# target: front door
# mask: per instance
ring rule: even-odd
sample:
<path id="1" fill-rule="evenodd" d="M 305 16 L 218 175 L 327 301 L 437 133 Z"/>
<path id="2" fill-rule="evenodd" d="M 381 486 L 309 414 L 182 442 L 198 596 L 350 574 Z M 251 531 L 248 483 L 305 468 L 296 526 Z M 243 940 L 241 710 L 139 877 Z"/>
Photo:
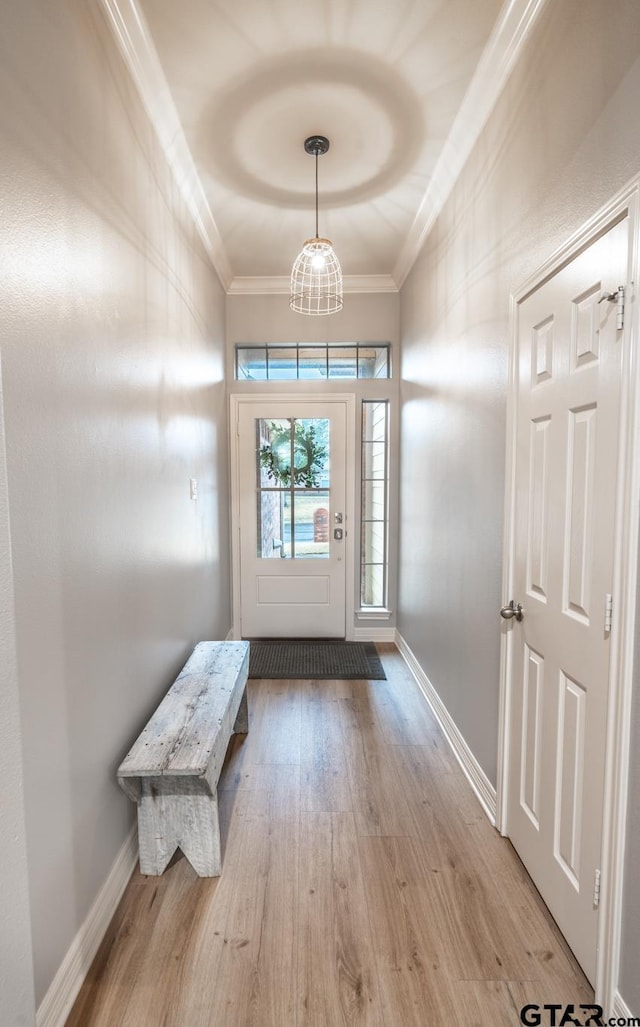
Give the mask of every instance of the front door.
<path id="1" fill-rule="evenodd" d="M 346 615 L 346 452 L 347 404 L 342 401 L 283 401 L 240 402 L 237 426 L 241 636 L 248 638 L 309 637 L 344 638 Z"/>
<path id="2" fill-rule="evenodd" d="M 607 711 L 610 665 L 610 628 L 607 611 L 613 587 L 613 574 L 621 364 L 621 331 L 617 326 L 618 302 L 609 296 L 627 282 L 628 221 L 624 220 L 602 235 L 518 305 L 518 371 L 515 516 L 514 602 L 524 606 L 523 620 L 510 619 L 513 634 L 509 769 L 508 834 L 592 984 L 595 980 L 598 909 L 598 878 L 601 859 Z"/>

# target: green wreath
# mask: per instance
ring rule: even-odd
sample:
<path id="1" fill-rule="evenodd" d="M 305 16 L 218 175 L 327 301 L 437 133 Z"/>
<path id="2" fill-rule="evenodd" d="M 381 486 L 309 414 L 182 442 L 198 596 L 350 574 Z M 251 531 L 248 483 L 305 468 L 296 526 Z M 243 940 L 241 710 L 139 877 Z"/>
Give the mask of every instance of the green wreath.
<path id="1" fill-rule="evenodd" d="M 306 426 L 300 421 L 296 419 L 293 423 L 293 485 L 309 488 L 318 488 L 320 484 L 320 474 L 323 470 L 327 455 L 327 448 L 318 440 L 315 425 Z M 270 443 L 262 445 L 259 452 L 261 468 L 265 470 L 269 479 L 284 487 L 291 487 L 292 469 L 291 424 L 284 426 L 272 421 L 269 426 L 270 432 Z"/>

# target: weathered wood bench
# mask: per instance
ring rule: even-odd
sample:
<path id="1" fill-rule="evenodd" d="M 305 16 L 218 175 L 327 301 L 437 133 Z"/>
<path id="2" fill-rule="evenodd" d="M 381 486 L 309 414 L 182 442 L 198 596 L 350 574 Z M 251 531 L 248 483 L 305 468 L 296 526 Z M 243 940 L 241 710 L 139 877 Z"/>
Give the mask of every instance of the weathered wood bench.
<path id="1" fill-rule="evenodd" d="M 185 666 L 118 769 L 118 781 L 128 796 L 137 803 L 140 865 L 141 874 L 161 875 L 178 846 L 199 876 L 218 876 L 221 872 L 220 835 L 218 818 L 217 785 L 231 734 L 248 732 L 246 689 L 249 660 L 249 642 L 204 642 L 198 643 Z"/>

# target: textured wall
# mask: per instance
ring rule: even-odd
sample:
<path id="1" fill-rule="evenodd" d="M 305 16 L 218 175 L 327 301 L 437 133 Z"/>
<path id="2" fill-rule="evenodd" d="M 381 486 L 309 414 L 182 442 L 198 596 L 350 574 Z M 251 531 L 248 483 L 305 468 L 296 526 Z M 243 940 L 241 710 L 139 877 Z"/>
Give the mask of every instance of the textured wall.
<path id="1" fill-rule="evenodd" d="M 28 857 L 37 1000 L 41 1000 L 108 873 L 133 821 L 134 809 L 115 784 L 115 768 L 198 638 L 224 637 L 230 626 L 226 411 L 224 377 L 224 297 L 184 211 L 162 155 L 96 5 L 77 0 L 53 4 L 26 0 L 2 6 L 0 40 L 0 110 L 3 273 L 2 340 L 8 480 L 15 582 L 17 647 L 23 732 Z M 189 500 L 189 477 L 199 479 L 199 500 Z"/>
<path id="2" fill-rule="evenodd" d="M 567 0 L 549 6 L 401 294 L 402 374 L 400 628 L 489 778 L 496 781 L 499 668 L 499 608 L 508 597 L 501 596 L 509 294 L 640 169 L 640 122 L 637 114 L 640 91 L 640 6 L 633 0 L 606 4 L 598 0 Z M 640 943 L 640 883 L 630 873 L 627 890 L 626 951 L 636 964 Z M 625 962 L 623 993 L 636 1011 L 640 1008 L 640 982 Z M 630 842 L 637 867 L 640 842 L 637 819 Z M 637 806 L 640 793 L 636 777 L 632 802 Z"/>

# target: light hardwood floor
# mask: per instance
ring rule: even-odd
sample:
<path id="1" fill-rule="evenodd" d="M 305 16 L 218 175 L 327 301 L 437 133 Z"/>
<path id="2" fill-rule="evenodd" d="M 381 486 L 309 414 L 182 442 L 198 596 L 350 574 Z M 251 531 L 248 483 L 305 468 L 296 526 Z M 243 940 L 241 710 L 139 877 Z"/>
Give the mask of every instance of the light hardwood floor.
<path id="1" fill-rule="evenodd" d="M 401 657 L 392 646 L 380 646 L 388 681 L 249 681 L 250 734 L 233 739 L 219 786 L 224 871 L 219 879 L 198 879 L 185 859 L 176 858 L 160 878 L 133 876 L 66 1027 L 375 1027 L 516 1027 L 524 1003 L 589 1003 L 594 995 L 509 843 L 490 826 Z"/>

